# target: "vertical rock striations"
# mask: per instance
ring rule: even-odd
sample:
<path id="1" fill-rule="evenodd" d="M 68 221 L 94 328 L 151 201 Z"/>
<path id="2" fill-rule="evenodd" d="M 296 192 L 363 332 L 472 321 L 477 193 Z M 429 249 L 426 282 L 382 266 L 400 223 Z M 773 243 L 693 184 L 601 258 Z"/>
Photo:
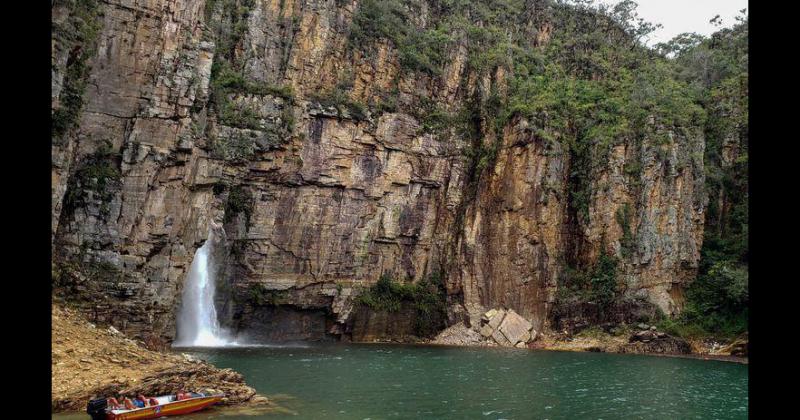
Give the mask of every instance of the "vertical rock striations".
<path id="1" fill-rule="evenodd" d="M 552 313 L 570 313 L 570 306 L 558 298 L 566 275 L 591 268 L 607 253 L 617 260 L 616 295 L 652 303 L 668 314 L 681 310 L 683 286 L 695 276 L 703 234 L 703 135 L 690 127 L 663 126 L 653 118 L 645 136 L 616 136 L 610 147 L 593 146 L 589 155 L 576 153 L 571 145 L 543 134 L 537 122 L 522 114 L 494 124 L 505 110 L 491 108 L 493 98 L 508 97 L 506 82 L 514 73 L 501 65 L 482 70 L 468 30 L 454 26 L 448 49 L 433 54 L 445 17 L 462 13 L 423 2 L 288 0 L 235 0 L 63 1 L 53 4 L 53 113 L 66 121 L 52 136 L 54 286 L 58 296 L 72 302 L 99 322 L 109 322 L 134 335 L 172 340 L 183 282 L 195 251 L 204 241 L 211 220 L 224 224 L 217 304 L 222 324 L 257 340 L 318 339 L 351 335 L 356 324 L 359 338 L 377 336 L 386 325 L 412 325 L 406 309 L 388 317 L 369 313 L 353 299 L 385 274 L 414 284 L 444 270 L 450 321 L 480 328 L 480 316 L 490 308 L 507 307 L 530 321 L 537 332 L 549 326 Z M 530 1 L 513 16 L 523 39 L 535 39 L 534 48 L 543 48 L 560 28 L 545 2 Z M 391 6 L 408 17 L 404 27 L 379 26 Z M 416 50 L 402 43 L 417 36 L 426 37 L 414 45 L 432 46 Z M 574 197 L 577 187 L 586 193 L 579 204 Z M 588 172 L 575 184 L 577 167 Z"/>

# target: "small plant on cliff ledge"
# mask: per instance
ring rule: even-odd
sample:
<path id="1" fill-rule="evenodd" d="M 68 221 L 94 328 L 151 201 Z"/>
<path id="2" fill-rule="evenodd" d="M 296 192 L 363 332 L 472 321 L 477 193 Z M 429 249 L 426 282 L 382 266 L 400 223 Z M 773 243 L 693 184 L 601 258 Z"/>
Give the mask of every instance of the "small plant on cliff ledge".
<path id="1" fill-rule="evenodd" d="M 219 107 L 219 121 L 224 125 L 232 127 L 256 130 L 262 129 L 261 118 L 258 111 L 244 104 L 234 102 L 226 98 Z"/>
<path id="2" fill-rule="evenodd" d="M 618 296 L 617 279 L 617 272 L 618 260 L 601 249 L 600 257 L 588 270 L 584 270 L 568 267 L 559 285 L 558 300 L 563 303 L 572 302 L 593 302 L 601 307 L 605 308 L 612 304 Z"/>
<path id="3" fill-rule="evenodd" d="M 118 167 L 120 158 L 120 154 L 112 151 L 110 142 L 103 142 L 96 151 L 85 158 L 68 182 L 67 189 L 65 194 L 63 208 L 70 215 L 76 208 L 85 206 L 90 198 L 99 202 L 101 214 L 106 215 L 109 210 L 108 205 L 114 197 L 120 186 L 121 175 Z"/>
<path id="4" fill-rule="evenodd" d="M 322 93 L 309 95 L 309 99 L 318 103 L 322 106 L 328 108 L 332 107 L 336 109 L 339 117 L 341 119 L 346 111 L 351 118 L 357 121 L 362 121 L 367 119 L 367 109 L 365 105 L 359 102 L 351 100 L 347 93 L 340 89 L 336 89 L 331 92 Z"/>
<path id="5" fill-rule="evenodd" d="M 294 101 L 294 94 L 290 86 L 276 85 L 271 84 L 248 79 L 240 73 L 235 70 L 226 61 L 218 60 L 212 66 L 211 83 L 213 89 L 219 89 L 225 93 L 232 93 L 232 92 L 256 95 L 269 95 L 279 97 L 291 103 Z"/>
<path id="6" fill-rule="evenodd" d="M 390 274 L 385 273 L 381 276 L 376 284 L 363 292 L 356 298 L 356 302 L 377 311 L 398 312 L 403 306 L 404 302 L 415 310 L 414 326 L 416 333 L 421 336 L 428 336 L 440 330 L 444 325 L 446 317 L 446 292 L 443 285 L 441 273 L 436 272 L 416 283 L 403 283 L 396 281 Z"/>
<path id="7" fill-rule="evenodd" d="M 230 189 L 225 209 L 224 222 L 227 223 L 235 219 L 240 213 L 244 213 L 246 218 L 246 222 L 249 226 L 251 216 L 253 211 L 253 196 L 250 191 L 241 186 L 235 186 Z"/>
<path id="8" fill-rule="evenodd" d="M 278 305 L 287 300 L 288 295 L 288 291 L 284 290 L 275 290 L 269 289 L 261 283 L 252 283 L 248 289 L 248 297 L 251 304 L 258 306 L 263 306 L 268 305 L 273 306 Z"/>
<path id="9" fill-rule="evenodd" d="M 420 281 L 417 285 L 415 296 L 415 307 L 416 311 L 415 326 L 416 333 L 421 336 L 430 336 L 444 328 L 447 315 L 446 312 L 446 290 L 443 281 L 443 277 L 441 272 L 435 272 Z"/>
<path id="10" fill-rule="evenodd" d="M 356 301 L 375 310 L 381 310 L 390 312 L 394 312 L 399 310 L 404 299 L 411 299 L 413 293 L 414 285 L 401 283 L 394 280 L 390 274 L 384 273 L 375 284 L 366 290 L 357 297 Z"/>
<path id="11" fill-rule="evenodd" d="M 255 152 L 255 142 L 250 138 L 239 132 L 234 132 L 227 136 L 211 136 L 209 139 L 211 156 L 215 158 L 221 159 L 235 163 L 242 163 L 246 162 L 254 156 Z"/>
<path id="12" fill-rule="evenodd" d="M 631 224 L 632 211 L 628 202 L 617 209 L 615 216 L 616 220 L 623 232 L 623 234 L 620 240 L 621 252 L 623 257 L 627 257 L 631 254 L 634 243 L 634 239 L 630 224 Z"/>

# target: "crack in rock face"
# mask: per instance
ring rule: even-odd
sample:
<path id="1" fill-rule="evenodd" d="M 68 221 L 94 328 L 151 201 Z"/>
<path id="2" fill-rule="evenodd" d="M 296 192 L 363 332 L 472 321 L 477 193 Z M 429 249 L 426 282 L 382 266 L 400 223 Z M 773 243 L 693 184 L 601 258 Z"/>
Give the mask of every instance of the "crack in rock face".
<path id="1" fill-rule="evenodd" d="M 459 325 L 498 345 L 524 346 L 548 328 L 558 305 L 559 282 L 577 268 L 588 270 L 607 252 L 618 260 L 618 294 L 652 303 L 669 315 L 681 310 L 684 286 L 696 275 L 704 223 L 703 183 L 703 138 L 692 130 L 670 131 L 654 122 L 649 129 L 670 140 L 662 146 L 619 137 L 607 154 L 590 150 L 592 172 L 586 178 L 585 206 L 578 217 L 572 173 L 585 159 L 519 116 L 494 129 L 484 108 L 463 128 L 454 119 L 484 92 L 507 92 L 508 70 L 483 75 L 471 71 L 469 46 L 462 41 L 443 52 L 441 74 L 404 69 L 407 58 L 390 40 L 376 41 L 371 54 L 353 50 L 348 40 L 355 11 L 334 1 L 304 0 L 294 6 L 257 1 L 237 22 L 222 5 L 205 11 L 204 1 L 158 0 L 146 2 L 97 2 L 98 9 L 85 13 L 54 2 L 53 21 L 60 27 L 77 19 L 98 19 L 87 63 L 81 107 L 69 131 L 52 143 L 54 291 L 98 323 L 110 324 L 132 337 L 170 342 L 175 339 L 177 318 L 192 259 L 214 222 L 221 226 L 216 284 L 219 323 L 227 329 L 265 339 L 351 339 L 410 334 L 424 321 L 413 310 L 368 314 L 357 298 L 387 272 L 398 280 L 416 283 L 436 277 L 447 299 L 448 326 Z M 53 109 L 60 109 L 76 86 L 69 76 L 74 36 L 58 37 L 53 41 Z M 560 28 L 552 22 L 539 23 L 539 9 L 532 16 L 530 38 L 543 48 Z M 408 22 L 421 26 L 441 19 L 426 8 Z"/>

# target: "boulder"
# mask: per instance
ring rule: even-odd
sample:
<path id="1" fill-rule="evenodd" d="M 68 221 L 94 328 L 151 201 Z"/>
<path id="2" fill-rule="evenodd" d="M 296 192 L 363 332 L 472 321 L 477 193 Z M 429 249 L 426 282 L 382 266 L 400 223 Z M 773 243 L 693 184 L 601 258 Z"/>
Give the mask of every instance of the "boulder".
<path id="1" fill-rule="evenodd" d="M 733 341 L 730 345 L 726 346 L 722 349 L 724 353 L 730 354 L 731 356 L 746 357 L 748 356 L 748 352 L 749 344 L 748 335 L 744 334 Z"/>
<path id="2" fill-rule="evenodd" d="M 480 334 L 484 337 L 487 338 L 491 336 L 493 334 L 494 330 L 487 324 L 488 325 L 483 325 L 480 330 Z"/>
<path id="3" fill-rule="evenodd" d="M 493 331 L 492 337 L 498 345 L 504 346 L 508 347 L 513 345 L 516 343 L 511 343 L 506 337 L 499 329 L 497 329 Z"/>
<path id="4" fill-rule="evenodd" d="M 512 345 L 514 345 L 519 342 L 528 342 L 531 338 L 530 331 L 532 328 L 532 324 L 527 320 L 512 310 L 509 310 L 499 328 L 499 329 Z"/>
<path id="5" fill-rule="evenodd" d="M 432 342 L 436 344 L 468 346 L 471 345 L 485 345 L 485 342 L 479 333 L 469 328 L 462 322 L 459 323 L 447 328 L 438 334 Z"/>
<path id="6" fill-rule="evenodd" d="M 502 322 L 506 315 L 506 311 L 502 310 L 496 311 L 496 314 L 489 320 L 488 325 L 494 330 L 498 328 Z"/>
<path id="7" fill-rule="evenodd" d="M 491 309 L 482 315 L 481 320 L 485 322 L 489 322 L 498 312 L 497 309 Z"/>
<path id="8" fill-rule="evenodd" d="M 635 333 L 629 338 L 629 342 L 648 342 L 654 340 L 658 338 L 657 334 L 652 331 L 648 330 L 638 331 L 640 332 Z"/>

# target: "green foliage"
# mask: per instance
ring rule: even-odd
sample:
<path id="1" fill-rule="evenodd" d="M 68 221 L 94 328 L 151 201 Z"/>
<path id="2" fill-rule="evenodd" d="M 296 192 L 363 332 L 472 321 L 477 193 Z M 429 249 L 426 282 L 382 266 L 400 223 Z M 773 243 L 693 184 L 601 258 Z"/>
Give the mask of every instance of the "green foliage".
<path id="1" fill-rule="evenodd" d="M 102 215 L 107 215 L 109 210 L 108 206 L 121 186 L 121 175 L 118 167 L 121 156 L 112 150 L 110 142 L 103 142 L 95 152 L 85 157 L 69 180 L 63 203 L 63 210 L 70 215 L 75 209 L 85 206 L 89 197 L 100 202 L 100 210 Z"/>
<path id="2" fill-rule="evenodd" d="M 124 271 L 112 263 L 87 255 L 86 251 L 87 247 L 85 241 L 81 247 L 80 254 L 69 258 L 55 258 L 51 266 L 52 286 L 57 289 L 65 289 L 66 293 L 60 293 L 64 296 L 78 297 L 102 283 L 109 284 L 112 288 L 119 283 L 124 280 L 125 275 Z"/>
<path id="3" fill-rule="evenodd" d="M 253 157 L 255 152 L 255 144 L 253 139 L 248 136 L 238 132 L 232 132 L 230 136 L 218 137 L 210 137 L 210 151 L 212 156 L 216 158 L 225 160 L 236 163 L 242 163 L 247 161 Z"/>
<path id="4" fill-rule="evenodd" d="M 384 273 L 374 285 L 357 296 L 356 301 L 361 304 L 369 307 L 374 310 L 393 312 L 400 311 L 402 300 L 412 300 L 415 287 L 416 285 L 396 282 L 390 274 Z"/>
<path id="5" fill-rule="evenodd" d="M 618 287 L 617 272 L 618 260 L 614 257 L 601 250 L 598 260 L 588 269 L 579 270 L 573 267 L 567 267 L 564 274 L 560 280 L 558 300 L 563 301 L 571 300 L 576 301 L 593 302 L 604 308 L 609 307 L 618 297 L 619 292 Z"/>
<path id="6" fill-rule="evenodd" d="M 279 305 L 287 300 L 288 296 L 288 291 L 284 290 L 275 290 L 269 289 L 261 283 L 251 283 L 248 289 L 248 299 L 251 304 L 258 306 L 274 306 Z"/>
<path id="7" fill-rule="evenodd" d="M 665 316 L 661 316 L 658 321 L 654 323 L 658 329 L 667 333 L 675 336 L 689 339 L 706 337 L 712 334 L 697 323 L 689 323 L 682 319 L 676 319 Z"/>
<path id="8" fill-rule="evenodd" d="M 433 75 L 441 75 L 441 69 L 445 63 L 445 48 L 451 40 L 445 28 L 441 27 L 422 31 L 413 31 L 408 34 L 401 46 L 399 53 L 401 65 L 403 68 L 421 71 Z"/>
<path id="9" fill-rule="evenodd" d="M 423 133 L 441 133 L 456 123 L 456 116 L 443 110 L 435 101 L 428 98 L 421 98 L 420 100 L 410 112 L 421 124 Z"/>
<path id="10" fill-rule="evenodd" d="M 255 5 L 255 0 L 207 0 L 205 6 L 205 17 L 207 24 L 215 35 L 216 52 L 214 57 L 221 57 L 231 63 L 236 63 L 236 50 L 244 36 L 247 29 L 247 20 L 252 9 Z"/>
<path id="11" fill-rule="evenodd" d="M 381 276 L 376 284 L 365 290 L 356 297 L 356 302 L 377 311 L 397 312 L 402 308 L 404 302 L 412 306 L 415 311 L 415 332 L 421 336 L 429 336 L 440 330 L 444 325 L 446 317 L 446 293 L 440 273 L 436 273 L 415 283 L 403 283 L 396 281 L 390 274 L 386 273 Z"/>
<path id="12" fill-rule="evenodd" d="M 292 130 L 294 121 L 291 111 L 291 106 L 295 99 L 291 87 L 267 83 L 250 79 L 244 76 L 243 66 L 237 51 L 247 28 L 247 19 L 255 4 L 254 0 L 216 0 L 206 2 L 206 20 L 214 35 L 216 46 L 215 59 L 211 69 L 210 86 L 210 102 L 214 104 L 220 123 L 232 127 L 266 131 L 273 137 L 280 139 L 287 138 Z M 259 111 L 244 103 L 232 100 L 231 96 L 236 94 L 264 96 L 268 95 L 285 99 L 279 125 L 263 120 Z M 233 151 L 233 160 L 240 161 L 251 156 L 250 145 L 237 138 L 217 144 L 219 156 L 227 156 L 229 151 Z"/>
<path id="13" fill-rule="evenodd" d="M 685 307 L 678 319 L 665 321 L 678 332 L 686 336 L 719 336 L 730 338 L 748 330 L 749 290 L 748 266 L 749 244 L 748 130 L 748 22 L 746 17 L 739 17 L 737 25 L 720 31 L 707 38 L 692 34 L 685 34 L 660 47 L 675 56 L 679 77 L 692 85 L 707 112 L 705 124 L 705 146 L 706 189 L 708 197 L 703 245 L 698 277 L 687 289 Z M 724 150 L 736 150 L 736 154 L 725 156 Z"/>
<path id="14" fill-rule="evenodd" d="M 257 111 L 245 104 L 226 100 L 220 104 L 219 113 L 219 121 L 223 124 L 231 127 L 247 129 L 258 130 L 262 128 L 261 122 L 261 118 Z"/>
<path id="15" fill-rule="evenodd" d="M 228 185 L 222 182 L 218 182 L 213 185 L 212 189 L 213 193 L 215 196 L 219 195 L 224 192 Z"/>
<path id="16" fill-rule="evenodd" d="M 415 329 L 418 335 L 423 336 L 431 336 L 443 328 L 446 321 L 446 290 L 443 281 L 442 273 L 437 272 L 418 282 L 414 297 L 414 304 L 416 312 L 415 325 Z"/>
<path id="17" fill-rule="evenodd" d="M 391 40 L 397 43 L 411 31 L 411 27 L 407 22 L 409 17 L 403 1 L 391 0 L 387 1 L 365 0 L 359 4 L 359 7 L 354 16 L 350 30 L 349 40 L 359 46 L 381 38 Z"/>
<path id="18" fill-rule="evenodd" d="M 616 221 L 623 231 L 623 234 L 620 240 L 622 257 L 629 257 L 634 243 L 634 237 L 630 226 L 632 213 L 629 203 L 626 203 L 617 209 L 615 216 Z"/>
<path id="19" fill-rule="evenodd" d="M 749 281 L 747 267 L 730 261 L 717 261 L 691 285 L 687 292 L 688 304 L 682 316 L 690 323 L 695 322 L 703 326 L 706 331 L 719 332 L 735 335 L 745 331 L 747 326 L 749 295 Z"/>
<path id="20" fill-rule="evenodd" d="M 233 220 L 241 213 L 245 214 L 247 226 L 249 225 L 253 210 L 254 202 L 253 196 L 249 189 L 248 189 L 240 185 L 231 188 L 227 200 L 225 209 L 224 222 L 227 223 Z"/>
<path id="21" fill-rule="evenodd" d="M 370 106 L 374 111 L 375 115 L 378 116 L 384 113 L 393 113 L 398 111 L 398 102 L 399 91 L 396 89 L 385 94 L 381 95 L 380 100 L 374 104 L 370 104 Z"/>
<path id="22" fill-rule="evenodd" d="M 598 261 L 591 275 L 590 280 L 592 295 L 592 299 L 596 301 L 602 306 L 608 306 L 615 298 L 617 294 L 617 268 L 618 262 L 616 258 L 605 253 L 605 251 L 601 251 Z"/>
<path id="23" fill-rule="evenodd" d="M 351 100 L 349 96 L 342 90 L 337 88 L 330 92 L 324 92 L 317 94 L 313 94 L 309 95 L 309 99 L 318 103 L 325 108 L 335 108 L 340 119 L 347 113 L 353 119 L 357 121 L 367 120 L 367 107 L 363 104 L 359 102 Z"/>
<path id="24" fill-rule="evenodd" d="M 63 22 L 53 22 L 53 37 L 59 48 L 69 51 L 59 99 L 59 107 L 53 110 L 52 119 L 51 134 L 53 141 L 60 141 L 66 133 L 76 126 L 84 103 L 83 97 L 91 68 L 87 62 L 96 52 L 97 39 L 102 26 L 99 17 L 100 12 L 97 0 L 59 0 L 54 2 L 54 6 L 66 6 L 69 11 L 69 17 Z"/>
<path id="25" fill-rule="evenodd" d="M 290 87 L 278 86 L 246 79 L 241 73 L 233 69 L 227 61 L 220 60 L 213 63 L 211 75 L 211 100 L 216 104 L 220 122 L 227 126 L 257 130 L 262 130 L 264 125 L 258 111 L 243 103 L 232 101 L 229 96 L 236 93 L 255 95 L 270 95 L 282 98 L 286 101 L 281 118 L 281 126 L 276 129 L 285 137 L 292 129 L 294 123 L 290 106 L 294 101 L 294 96 Z M 271 129 L 270 125 L 266 123 L 266 130 Z"/>
<path id="26" fill-rule="evenodd" d="M 367 51 L 373 41 L 380 39 L 390 40 L 398 50 L 402 67 L 405 69 L 422 71 L 434 75 L 440 74 L 445 58 L 445 48 L 450 40 L 447 30 L 443 27 L 424 30 L 419 30 L 410 23 L 414 9 L 418 8 L 418 2 L 409 0 L 367 0 L 360 3 L 353 20 L 350 30 L 349 42 L 352 47 Z"/>
<path id="27" fill-rule="evenodd" d="M 211 85 L 214 90 L 226 93 L 241 93 L 255 95 L 269 95 L 283 98 L 291 104 L 294 100 L 294 95 L 291 87 L 268 84 L 247 79 L 240 73 L 233 69 L 229 63 L 221 60 L 215 61 L 212 66 L 211 81 Z"/>

